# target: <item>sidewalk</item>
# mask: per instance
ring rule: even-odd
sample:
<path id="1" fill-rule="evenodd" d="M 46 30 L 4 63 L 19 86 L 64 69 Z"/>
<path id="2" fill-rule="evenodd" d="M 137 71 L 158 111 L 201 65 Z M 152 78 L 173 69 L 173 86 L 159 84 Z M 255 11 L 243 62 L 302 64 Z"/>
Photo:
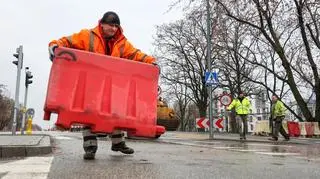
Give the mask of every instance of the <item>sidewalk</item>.
<path id="1" fill-rule="evenodd" d="M 243 142 L 248 142 L 269 143 L 282 143 L 307 145 L 314 144 L 320 144 L 320 138 L 310 138 L 296 137 L 292 137 L 291 136 L 290 141 L 283 141 L 283 140 L 282 136 L 281 138 L 280 136 L 278 141 L 271 141 L 267 139 L 271 137 L 263 136 L 259 136 L 248 134 L 247 133 L 246 140 Z M 210 140 L 212 139 L 209 139 L 209 132 L 181 132 L 175 131 L 171 132 L 167 132 L 163 135 L 161 137 L 169 139 L 174 139 L 193 140 Z M 240 141 L 240 139 L 239 134 L 229 133 L 224 133 L 220 132 L 222 133 L 214 133 L 213 140 L 234 141 Z"/>
<path id="2" fill-rule="evenodd" d="M 0 158 L 21 157 L 34 156 L 43 155 L 47 154 L 52 153 L 52 148 L 49 135 L 42 134 L 24 135 L 20 135 L 20 131 L 19 133 L 18 131 L 16 135 L 13 135 L 9 132 L 0 132 Z"/>

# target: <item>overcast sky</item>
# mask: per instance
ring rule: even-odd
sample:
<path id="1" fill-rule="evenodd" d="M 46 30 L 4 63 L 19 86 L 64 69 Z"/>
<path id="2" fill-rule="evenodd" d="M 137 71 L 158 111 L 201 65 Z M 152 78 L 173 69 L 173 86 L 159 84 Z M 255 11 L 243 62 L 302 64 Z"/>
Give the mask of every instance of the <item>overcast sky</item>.
<path id="1" fill-rule="evenodd" d="M 33 82 L 29 88 L 28 103 L 28 107 L 35 108 L 35 115 L 34 122 L 46 129 L 53 126 L 55 119 L 49 122 L 43 121 L 43 108 L 51 63 L 48 57 L 48 43 L 52 40 L 77 32 L 84 28 L 92 28 L 97 25 L 98 21 L 106 11 L 114 11 L 118 13 L 126 37 L 138 48 L 147 53 L 151 53 L 153 50 L 152 44 L 155 31 L 155 26 L 170 22 L 181 18 L 181 13 L 176 11 L 167 12 L 169 6 L 174 0 L 95 0 L 88 1 L 70 0 L 56 0 L 52 1 L 46 0 L 12 0 L 1 3 L 0 10 L 0 20 L 1 24 L 0 33 L 0 37 L 1 41 L 0 46 L 0 83 L 7 86 L 9 96 L 14 99 L 16 82 L 17 68 L 11 62 L 16 59 L 12 55 L 16 50 L 19 45 L 23 45 L 24 55 L 23 69 L 28 65 L 34 77 Z M 21 75 L 20 96 L 20 103 L 23 103 L 24 95 L 24 82 L 25 74 L 23 70 Z"/>

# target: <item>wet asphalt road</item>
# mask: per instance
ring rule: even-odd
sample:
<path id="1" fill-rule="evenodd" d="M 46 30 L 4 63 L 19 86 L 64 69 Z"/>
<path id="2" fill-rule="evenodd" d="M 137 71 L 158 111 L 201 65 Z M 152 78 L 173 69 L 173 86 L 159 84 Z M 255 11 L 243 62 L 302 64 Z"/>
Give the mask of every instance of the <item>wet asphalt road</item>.
<path id="1" fill-rule="evenodd" d="M 135 149 L 135 154 L 131 155 L 126 155 L 119 153 L 115 153 L 110 150 L 111 144 L 110 140 L 103 138 L 99 141 L 99 147 L 95 161 L 84 161 L 82 158 L 83 153 L 82 144 L 82 138 L 80 133 L 57 133 L 54 140 L 55 144 L 54 156 L 48 178 L 132 178 L 160 179 L 165 178 L 257 178 L 261 179 L 265 178 L 269 179 L 274 178 L 319 178 L 320 174 L 320 165 L 319 144 L 309 145 L 299 145 L 271 143 L 250 143 L 218 141 L 203 141 L 172 139 L 161 138 L 158 140 L 127 140 L 127 144 Z"/>

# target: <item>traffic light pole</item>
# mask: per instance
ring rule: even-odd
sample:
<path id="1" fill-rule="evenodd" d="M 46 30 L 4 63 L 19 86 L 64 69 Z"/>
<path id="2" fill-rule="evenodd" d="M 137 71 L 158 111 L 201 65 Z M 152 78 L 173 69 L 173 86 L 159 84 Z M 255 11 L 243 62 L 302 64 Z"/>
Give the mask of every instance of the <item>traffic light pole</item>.
<path id="1" fill-rule="evenodd" d="M 27 105 L 28 88 L 28 87 L 30 83 L 31 85 L 33 76 L 31 73 L 31 71 L 29 71 L 29 67 L 26 67 L 25 70 L 25 94 L 23 111 L 22 126 L 21 134 L 24 134 L 25 124 L 26 119 Z"/>
<path id="2" fill-rule="evenodd" d="M 18 49 L 17 47 L 17 54 L 14 54 L 15 57 L 18 58 L 17 65 L 17 72 L 16 85 L 15 98 L 14 113 L 12 127 L 12 135 L 15 135 L 16 133 L 17 121 L 17 117 L 19 110 L 19 98 L 20 82 L 21 70 L 22 66 L 23 54 L 23 47 L 21 44 Z"/>
<path id="3" fill-rule="evenodd" d="M 22 124 L 22 128 L 21 132 L 22 136 L 24 134 L 25 126 L 26 117 L 27 103 L 28 90 L 28 86 L 26 86 L 25 89 L 24 105 L 23 107 L 24 109 L 23 108 L 24 112 L 23 110 Z"/>

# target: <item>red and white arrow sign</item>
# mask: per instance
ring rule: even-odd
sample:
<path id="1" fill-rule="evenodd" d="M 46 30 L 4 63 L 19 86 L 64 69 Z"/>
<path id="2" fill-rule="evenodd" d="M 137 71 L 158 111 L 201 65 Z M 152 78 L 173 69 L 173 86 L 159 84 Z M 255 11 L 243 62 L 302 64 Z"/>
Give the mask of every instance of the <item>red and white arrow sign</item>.
<path id="1" fill-rule="evenodd" d="M 209 119 L 205 118 L 196 118 L 196 127 L 199 128 L 209 128 L 210 124 L 210 123 Z"/>
<path id="2" fill-rule="evenodd" d="M 197 126 L 195 127 L 200 128 L 209 128 L 210 124 L 210 123 L 209 119 L 205 118 L 196 118 L 196 124 Z M 223 118 L 217 118 L 219 119 L 214 119 L 213 123 L 215 128 L 223 128 L 223 125 L 221 123 L 223 120 Z"/>
<path id="3" fill-rule="evenodd" d="M 221 123 L 223 120 L 223 118 L 217 118 L 219 119 L 214 119 L 214 127 L 217 128 L 223 128 L 222 124 Z"/>

